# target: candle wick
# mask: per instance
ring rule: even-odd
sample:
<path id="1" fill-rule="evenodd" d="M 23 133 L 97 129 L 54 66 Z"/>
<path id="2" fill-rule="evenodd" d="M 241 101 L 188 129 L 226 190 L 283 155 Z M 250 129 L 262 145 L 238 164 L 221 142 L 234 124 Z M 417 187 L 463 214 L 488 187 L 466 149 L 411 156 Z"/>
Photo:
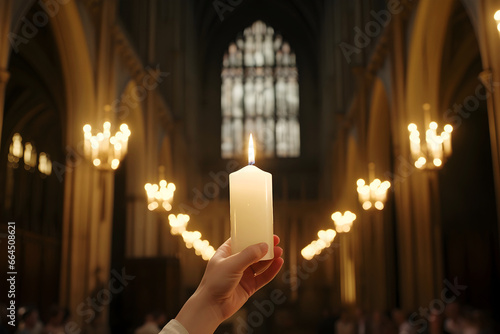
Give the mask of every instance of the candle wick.
<path id="1" fill-rule="evenodd" d="M 249 161 L 249 165 L 253 165 L 256 163 L 253 161 Z"/>

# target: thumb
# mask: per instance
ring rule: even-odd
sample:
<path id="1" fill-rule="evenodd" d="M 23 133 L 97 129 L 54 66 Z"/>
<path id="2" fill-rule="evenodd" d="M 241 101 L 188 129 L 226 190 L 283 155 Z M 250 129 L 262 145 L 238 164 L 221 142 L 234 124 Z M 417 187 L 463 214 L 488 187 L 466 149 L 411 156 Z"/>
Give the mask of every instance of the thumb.
<path id="1" fill-rule="evenodd" d="M 262 258 L 268 251 L 268 247 L 267 243 L 260 243 L 249 246 L 240 252 L 231 256 L 227 259 L 230 264 L 231 269 L 236 272 L 242 272 L 252 264 L 256 262 Z"/>

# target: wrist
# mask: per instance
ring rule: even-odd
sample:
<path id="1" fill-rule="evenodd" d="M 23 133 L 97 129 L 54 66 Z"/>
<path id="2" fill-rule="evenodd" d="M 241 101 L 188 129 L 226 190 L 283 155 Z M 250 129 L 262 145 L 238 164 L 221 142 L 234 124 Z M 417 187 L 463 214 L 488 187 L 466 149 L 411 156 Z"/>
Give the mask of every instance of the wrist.
<path id="1" fill-rule="evenodd" d="M 175 319 L 183 325 L 190 334 L 212 334 L 217 328 L 223 320 L 221 312 L 217 308 L 217 306 L 210 302 L 210 300 L 198 289 L 188 300 L 184 305 L 178 314 Z"/>

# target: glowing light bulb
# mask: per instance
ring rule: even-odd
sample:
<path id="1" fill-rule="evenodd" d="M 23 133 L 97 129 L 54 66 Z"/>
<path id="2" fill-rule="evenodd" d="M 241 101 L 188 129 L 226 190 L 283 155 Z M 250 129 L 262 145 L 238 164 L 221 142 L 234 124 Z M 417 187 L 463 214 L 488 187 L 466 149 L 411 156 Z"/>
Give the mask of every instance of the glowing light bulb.
<path id="1" fill-rule="evenodd" d="M 417 127 L 416 124 L 412 123 L 411 122 L 408 126 L 408 130 L 411 132 L 413 132 L 417 131 Z"/>
<path id="2" fill-rule="evenodd" d="M 117 159 L 113 159 L 111 163 L 111 168 L 114 170 L 118 168 L 120 161 Z"/>
<path id="3" fill-rule="evenodd" d="M 500 10 L 497 10 L 494 15 L 494 19 L 497 21 L 500 21 Z"/>

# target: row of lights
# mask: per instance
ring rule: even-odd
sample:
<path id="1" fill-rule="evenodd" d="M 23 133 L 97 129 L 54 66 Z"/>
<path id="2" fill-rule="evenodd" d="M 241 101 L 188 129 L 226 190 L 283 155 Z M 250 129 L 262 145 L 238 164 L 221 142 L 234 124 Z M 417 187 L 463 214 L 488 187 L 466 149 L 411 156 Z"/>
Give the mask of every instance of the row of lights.
<path id="1" fill-rule="evenodd" d="M 318 255 L 326 248 L 330 247 L 335 238 L 338 233 L 346 233 L 350 231 L 354 221 L 356 219 L 356 215 L 350 211 L 346 211 L 342 214 L 341 212 L 336 212 L 331 215 L 333 221 L 335 226 L 335 230 L 331 229 L 317 231 L 318 239 L 313 241 L 308 245 L 301 250 L 301 254 L 305 260 L 311 260 L 314 256 Z"/>
<path id="2" fill-rule="evenodd" d="M 170 214 L 168 218 L 169 220 L 169 224 L 171 227 L 171 235 L 181 235 L 188 249 L 194 248 L 195 254 L 202 257 L 206 262 L 212 258 L 216 251 L 213 246 L 211 246 L 207 240 L 201 240 L 202 234 L 198 231 L 187 231 L 186 228 L 188 222 L 190 218 L 189 215 L 183 214 L 173 215 L 175 214 Z"/>
<path id="3" fill-rule="evenodd" d="M 414 160 L 415 167 L 419 169 L 437 169 L 442 167 L 445 161 L 452 153 L 451 136 L 454 128 L 449 124 L 444 125 L 440 134 L 438 134 L 439 125 L 435 122 L 430 122 L 425 133 L 425 143 L 421 143 L 420 134 L 416 124 L 412 123 L 408 125 L 411 153 Z M 369 183 L 361 178 L 357 180 L 357 187 L 358 199 L 364 210 L 369 210 L 373 208 L 380 210 L 384 209 L 387 198 L 387 192 L 391 185 L 389 181 L 382 181 L 378 178 L 374 178 L 374 163 L 369 163 Z M 345 211 L 343 215 L 341 212 L 332 213 L 331 217 L 334 222 L 337 233 L 346 233 L 351 230 L 353 223 L 356 218 L 355 214 L 349 211 Z M 320 254 L 322 250 L 330 245 L 325 239 L 325 231 L 319 231 L 318 233 L 319 239 L 314 241 L 303 249 L 301 253 L 305 259 L 310 260 L 316 255 Z M 498 23 L 498 27 L 500 32 L 500 10 L 495 13 L 495 18 Z M 423 107 L 424 111 L 428 113 L 430 109 L 430 104 L 426 103 Z M 320 237 L 320 232 L 324 238 Z"/>
<path id="4" fill-rule="evenodd" d="M 37 152 L 35 146 L 30 142 L 26 142 L 23 147 L 22 137 L 18 132 L 13 135 L 12 141 L 9 148 L 8 158 L 8 162 L 16 169 L 20 160 L 23 159 L 24 165 L 25 170 L 34 170 L 37 165 L 37 160 L 38 160 L 38 169 L 43 176 L 47 176 L 51 175 L 52 171 L 52 163 L 48 154 L 42 152 L 38 155 L 38 159 L 37 158 Z"/>
<path id="5" fill-rule="evenodd" d="M 320 230 L 318 233 L 318 240 L 315 240 L 300 251 L 305 260 L 311 260 L 315 255 L 319 255 L 322 250 L 330 246 L 337 232 L 338 233 L 349 233 L 353 224 L 357 217 L 352 211 L 346 211 L 342 213 L 339 211 L 332 213 L 331 218 L 336 229 Z M 382 181 L 377 178 L 373 178 L 375 166 L 372 162 L 369 165 L 369 177 L 371 181 L 369 185 L 362 179 L 357 179 L 357 186 L 358 198 L 364 210 L 369 210 L 373 208 L 379 210 L 383 210 L 387 199 L 387 192 L 391 185 L 389 181 Z"/>
<path id="6" fill-rule="evenodd" d="M 336 233 L 332 228 L 327 230 L 322 230 L 318 231 L 318 239 L 312 242 L 300 251 L 305 260 L 311 260 L 315 256 L 321 254 L 322 250 L 329 247 L 334 240 Z"/>

